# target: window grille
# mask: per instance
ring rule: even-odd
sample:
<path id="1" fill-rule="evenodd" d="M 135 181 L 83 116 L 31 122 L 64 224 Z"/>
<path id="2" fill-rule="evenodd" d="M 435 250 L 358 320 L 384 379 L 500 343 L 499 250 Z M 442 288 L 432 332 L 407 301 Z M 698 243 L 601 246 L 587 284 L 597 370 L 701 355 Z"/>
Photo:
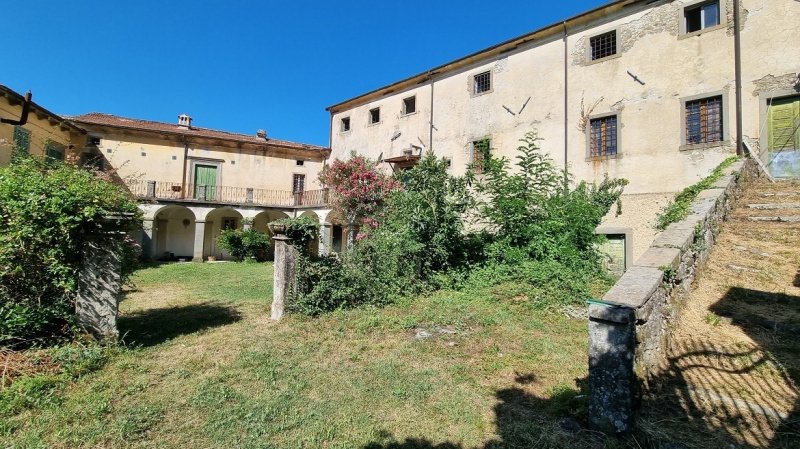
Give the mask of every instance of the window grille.
<path id="1" fill-rule="evenodd" d="M 14 131 L 13 139 L 14 143 L 14 150 L 24 154 L 28 154 L 30 149 L 30 131 L 20 126 L 15 126 Z"/>
<path id="2" fill-rule="evenodd" d="M 618 150 L 617 130 L 618 130 L 617 116 L 610 116 L 590 120 L 590 157 L 599 157 L 616 155 Z"/>
<path id="3" fill-rule="evenodd" d="M 723 140 L 723 129 L 722 96 L 716 96 L 708 98 L 686 102 L 685 106 L 686 128 L 686 143 L 690 145 L 714 142 L 718 142 Z"/>
<path id="4" fill-rule="evenodd" d="M 410 97 L 403 100 L 403 108 L 402 112 L 404 115 L 414 113 L 416 110 L 416 104 L 415 97 Z"/>
<path id="5" fill-rule="evenodd" d="M 47 142 L 45 149 L 45 155 L 47 160 L 64 161 L 65 157 L 65 147 L 62 145 L 55 142 Z"/>
<path id="6" fill-rule="evenodd" d="M 346 132 L 350 130 L 350 118 L 348 117 L 341 119 L 341 130 L 342 132 Z"/>
<path id="7" fill-rule="evenodd" d="M 684 13 L 686 26 L 686 32 L 689 33 L 712 27 L 720 24 L 720 9 L 719 0 L 705 3 L 698 6 L 686 9 Z"/>
<path id="8" fill-rule="evenodd" d="M 305 174 L 294 174 L 293 179 L 293 193 L 302 193 L 305 189 Z"/>
<path id="9" fill-rule="evenodd" d="M 374 108 L 369 111 L 370 117 L 370 124 L 375 124 L 380 122 L 380 108 Z"/>
<path id="10" fill-rule="evenodd" d="M 617 41 L 616 30 L 590 38 L 591 54 L 592 61 L 617 54 Z"/>
<path id="11" fill-rule="evenodd" d="M 476 174 L 482 174 L 484 171 L 486 158 L 488 158 L 491 147 L 491 140 L 487 138 L 478 140 L 472 142 L 472 162 L 473 172 Z"/>
<path id="12" fill-rule="evenodd" d="M 296 166 L 304 166 L 304 160 L 296 160 Z"/>
<path id="13" fill-rule="evenodd" d="M 491 83 L 491 71 L 487 71 L 474 75 L 474 94 L 479 94 L 491 91 L 492 86 Z"/>

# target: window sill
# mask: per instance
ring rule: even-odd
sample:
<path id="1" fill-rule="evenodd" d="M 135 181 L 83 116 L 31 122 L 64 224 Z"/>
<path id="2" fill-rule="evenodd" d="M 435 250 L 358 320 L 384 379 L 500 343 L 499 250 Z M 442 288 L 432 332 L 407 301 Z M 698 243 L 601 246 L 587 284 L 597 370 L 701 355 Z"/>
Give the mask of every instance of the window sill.
<path id="1" fill-rule="evenodd" d="M 403 117 L 407 117 L 415 115 L 419 112 L 417 111 L 413 111 L 415 112 L 405 113 L 401 113 L 400 117 L 403 118 Z"/>
<path id="2" fill-rule="evenodd" d="M 383 123 L 382 121 L 378 121 L 380 122 L 370 123 L 366 126 L 370 127 L 377 126 Z"/>
<path id="3" fill-rule="evenodd" d="M 695 144 L 685 144 L 680 146 L 679 149 L 680 151 L 684 151 L 703 150 L 715 148 L 726 147 L 730 146 L 730 141 L 721 141 L 705 143 Z"/>
<path id="4" fill-rule="evenodd" d="M 586 66 L 592 65 L 600 63 L 619 58 L 622 56 L 620 53 L 616 53 L 613 55 L 608 56 L 601 58 L 587 61 Z M 588 58 L 591 58 L 590 54 Z"/>
<path id="5" fill-rule="evenodd" d="M 696 31 L 682 34 L 678 35 L 678 40 L 686 39 L 704 34 L 710 32 L 718 30 L 727 28 L 727 23 L 721 23 L 721 24 L 710 27 Z"/>
<path id="6" fill-rule="evenodd" d="M 342 135 L 350 134 L 351 130 L 346 130 L 348 131 L 339 131 L 339 134 Z"/>
<path id="7" fill-rule="evenodd" d="M 618 154 L 599 156 L 588 156 L 585 158 L 585 162 L 594 162 L 598 161 L 602 162 L 603 161 L 620 159 L 622 156 L 621 154 L 617 153 Z"/>
<path id="8" fill-rule="evenodd" d="M 484 92 L 478 93 L 473 93 L 472 92 L 471 97 L 474 98 L 490 94 L 493 92 L 493 88 L 489 90 Z"/>

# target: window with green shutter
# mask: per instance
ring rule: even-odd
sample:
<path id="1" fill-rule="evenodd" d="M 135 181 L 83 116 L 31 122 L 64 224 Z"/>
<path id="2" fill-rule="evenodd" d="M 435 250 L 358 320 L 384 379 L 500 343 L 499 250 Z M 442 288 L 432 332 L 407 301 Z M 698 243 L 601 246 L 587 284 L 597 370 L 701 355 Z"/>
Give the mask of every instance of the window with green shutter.
<path id="1" fill-rule="evenodd" d="M 56 142 L 50 141 L 46 143 L 45 151 L 45 155 L 47 160 L 54 161 L 64 161 L 65 157 L 65 146 Z"/>
<path id="2" fill-rule="evenodd" d="M 769 151 L 774 151 L 791 150 L 800 149 L 800 97 L 791 97 L 787 98 L 777 99 L 772 100 L 768 110 Z"/>
<path id="3" fill-rule="evenodd" d="M 23 154 L 29 154 L 30 148 L 30 133 L 31 132 L 20 126 L 15 126 L 13 139 L 14 143 L 14 148 L 15 152 Z"/>

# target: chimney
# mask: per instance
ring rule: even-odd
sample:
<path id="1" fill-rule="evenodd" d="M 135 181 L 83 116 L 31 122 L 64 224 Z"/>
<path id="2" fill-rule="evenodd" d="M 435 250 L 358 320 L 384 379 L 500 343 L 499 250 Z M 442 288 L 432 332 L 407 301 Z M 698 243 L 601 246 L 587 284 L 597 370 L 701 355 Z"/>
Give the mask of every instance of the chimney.
<path id="1" fill-rule="evenodd" d="M 267 134 L 265 130 L 261 129 L 259 129 L 256 134 L 257 136 L 257 137 L 265 139 L 267 138 Z"/>
<path id="2" fill-rule="evenodd" d="M 191 129 L 191 126 L 192 118 L 186 114 L 182 114 L 178 116 L 178 124 L 179 126 Z"/>

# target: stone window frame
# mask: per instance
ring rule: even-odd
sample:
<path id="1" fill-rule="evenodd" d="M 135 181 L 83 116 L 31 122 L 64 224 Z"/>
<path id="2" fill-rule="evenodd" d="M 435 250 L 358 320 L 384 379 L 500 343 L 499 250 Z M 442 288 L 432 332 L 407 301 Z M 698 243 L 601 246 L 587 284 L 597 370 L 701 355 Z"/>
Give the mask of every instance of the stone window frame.
<path id="1" fill-rule="evenodd" d="M 401 112 L 400 117 L 404 117 L 416 114 L 418 111 L 416 99 L 416 94 L 406 97 L 401 100 Z M 407 112 L 407 106 L 406 101 L 413 98 L 414 104 L 414 110 L 410 112 Z"/>
<path id="2" fill-rule="evenodd" d="M 470 73 L 468 80 L 469 91 L 472 98 L 477 97 L 485 95 L 490 94 L 494 91 L 495 83 L 495 79 L 494 74 L 492 68 L 486 68 Z M 489 75 L 489 83 L 490 85 L 488 90 L 476 94 L 475 88 L 476 90 L 475 78 L 480 75 L 486 74 L 487 72 Z"/>
<path id="3" fill-rule="evenodd" d="M 352 129 L 352 121 L 350 116 L 345 116 L 347 117 L 341 117 L 339 121 L 340 126 L 339 127 L 339 132 L 343 134 L 345 133 L 349 133 Z M 345 129 L 345 123 L 347 123 L 347 129 Z"/>
<path id="4" fill-rule="evenodd" d="M 194 186 L 196 185 L 195 181 L 196 165 L 201 165 L 216 166 L 216 186 L 220 188 L 222 177 L 221 178 L 222 170 L 222 165 L 226 162 L 222 159 L 206 158 L 190 156 L 187 159 L 189 163 L 189 170 L 188 177 L 190 178 L 188 184 Z M 194 196 L 194 191 L 188 193 Z"/>
<path id="5" fill-rule="evenodd" d="M 590 65 L 600 63 L 618 58 L 622 55 L 620 42 L 621 32 L 620 34 L 621 26 L 617 26 L 612 28 L 586 36 L 584 54 L 586 65 Z M 596 59 L 592 59 L 592 54 L 591 39 L 612 32 L 616 34 L 616 41 L 615 54 Z"/>
<path id="6" fill-rule="evenodd" d="M 600 225 L 595 230 L 595 234 L 606 235 L 624 235 L 625 245 L 625 258 L 624 265 L 626 271 L 634 265 L 634 261 L 633 252 L 634 248 L 633 243 L 633 229 L 627 227 L 605 226 Z"/>
<path id="7" fill-rule="evenodd" d="M 728 24 L 728 2 L 724 0 L 716 0 L 719 4 L 720 23 L 717 25 L 692 32 L 687 32 L 686 20 L 685 15 L 687 9 L 692 9 L 706 3 L 710 3 L 715 0 L 695 0 L 685 4 L 680 8 L 678 10 L 678 15 L 677 19 L 679 24 L 679 28 L 678 39 L 684 39 L 696 36 L 717 30 L 727 28 Z"/>
<path id="8" fill-rule="evenodd" d="M 615 111 L 617 112 L 600 113 L 591 115 L 587 117 L 585 135 L 585 161 L 591 161 L 613 159 L 618 159 L 622 157 L 621 151 L 622 145 L 621 132 L 622 126 L 621 111 Z M 591 121 L 604 118 L 616 116 L 617 122 L 616 140 L 617 142 L 617 153 L 613 155 L 591 156 Z"/>
<path id="9" fill-rule="evenodd" d="M 769 131 L 767 128 L 768 113 L 768 109 L 772 101 L 793 97 L 800 97 L 800 88 L 782 88 L 759 93 L 759 123 L 764 125 L 764 131 L 759 133 L 758 143 L 759 147 L 758 151 L 759 153 L 768 151 L 769 143 Z"/>
<path id="10" fill-rule="evenodd" d="M 378 125 L 382 123 L 382 120 L 381 107 L 379 106 L 371 108 L 368 109 L 368 126 L 373 126 Z M 377 111 L 378 115 L 378 119 L 377 121 L 373 121 L 373 111 Z M 351 128 L 352 130 L 352 125 Z"/>
<path id="11" fill-rule="evenodd" d="M 730 115 L 729 111 L 730 107 L 728 89 L 724 89 L 680 98 L 680 134 L 681 138 L 679 150 L 684 151 L 698 150 L 730 146 Z M 686 125 L 686 103 L 692 101 L 715 97 L 722 96 L 722 140 L 714 142 L 694 144 L 687 144 Z"/>

